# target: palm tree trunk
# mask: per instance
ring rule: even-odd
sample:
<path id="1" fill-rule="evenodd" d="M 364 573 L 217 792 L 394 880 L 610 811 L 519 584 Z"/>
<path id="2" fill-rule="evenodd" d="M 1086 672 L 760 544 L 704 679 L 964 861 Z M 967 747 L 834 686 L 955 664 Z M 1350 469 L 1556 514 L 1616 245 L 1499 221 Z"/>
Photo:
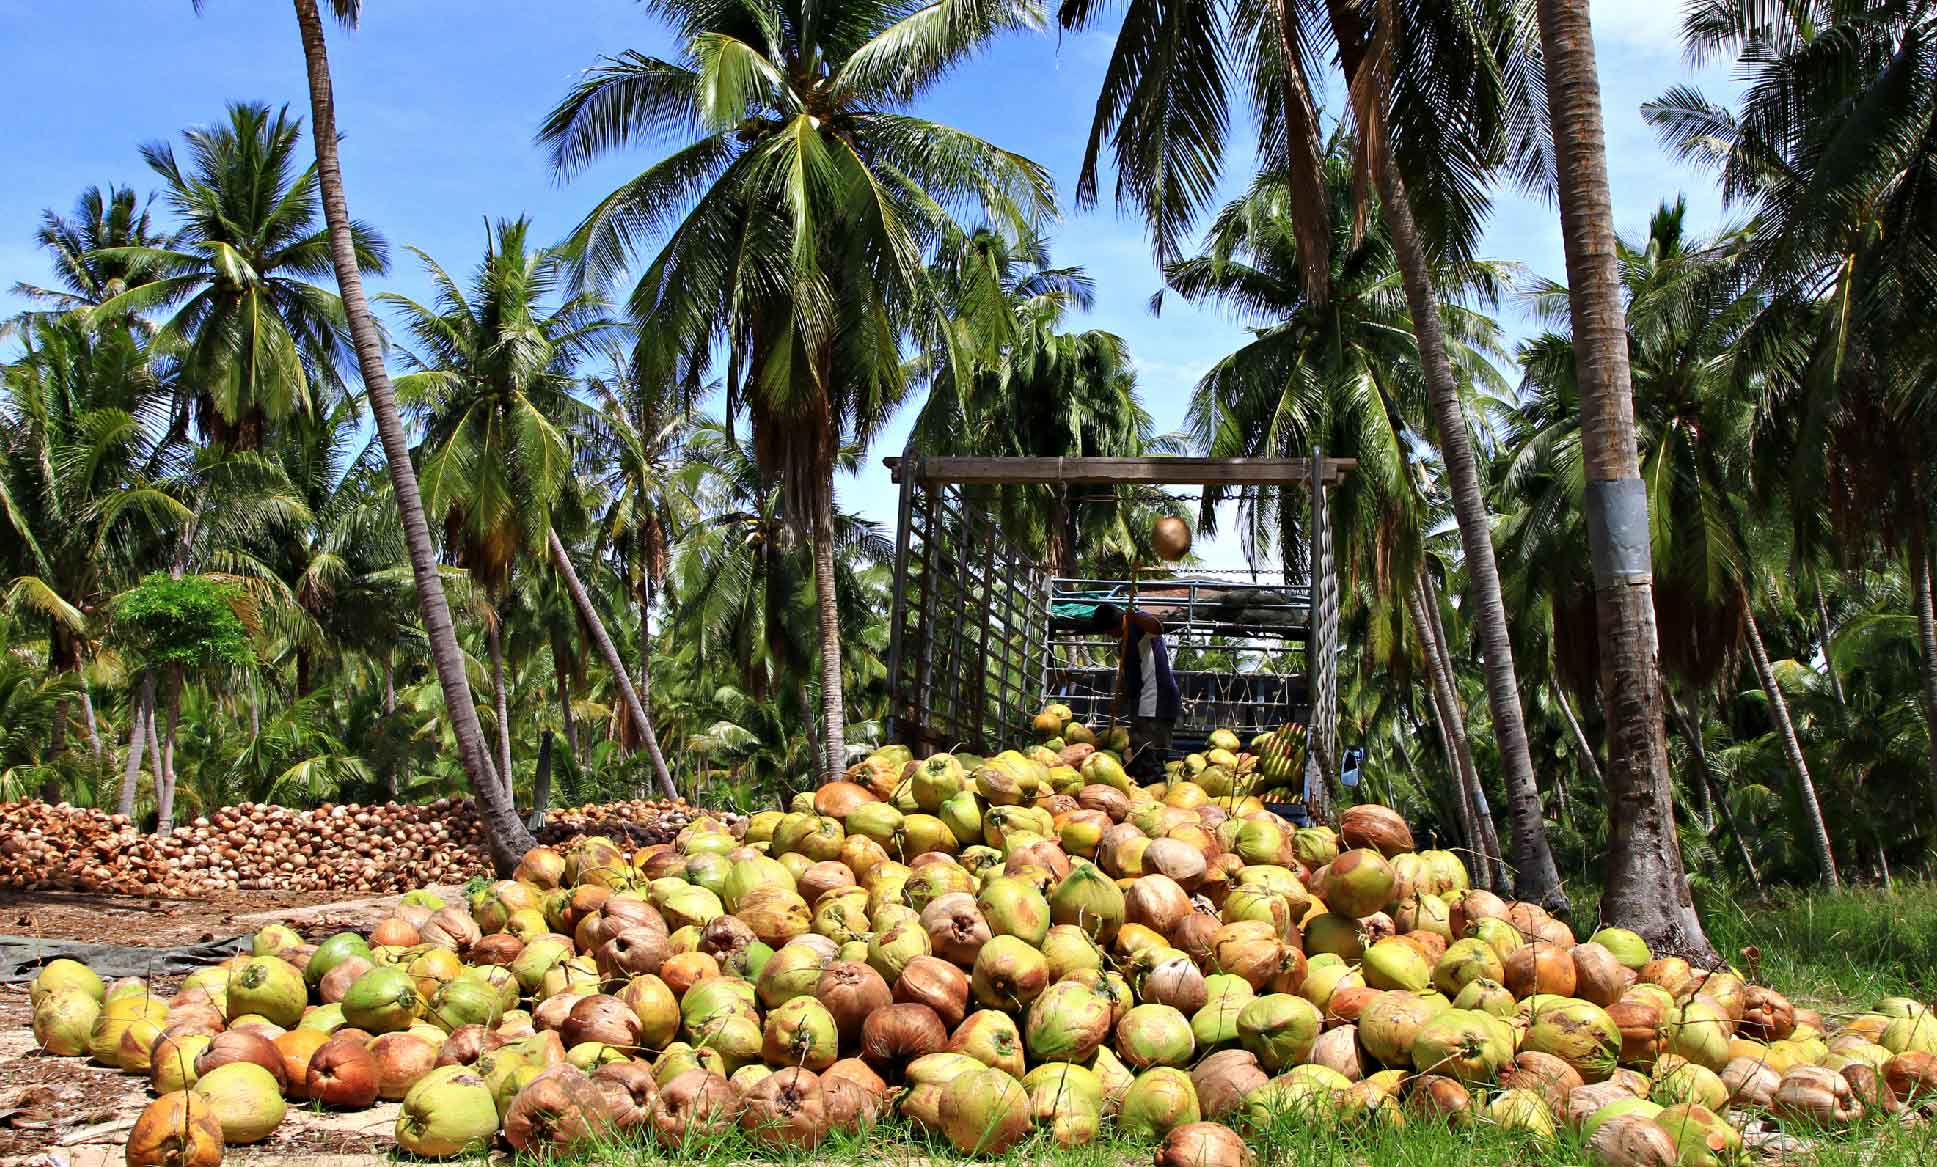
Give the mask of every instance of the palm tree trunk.
<path id="1" fill-rule="evenodd" d="M 1829 837 L 1814 783 L 1795 731 L 1787 702 L 1776 679 L 1751 605 L 1745 605 L 1745 626 L 1751 659 L 1758 681 L 1768 699 L 1771 714 L 1786 762 L 1796 783 L 1824 877 L 1832 889 L 1840 890 L 1840 883 Z"/>
<path id="2" fill-rule="evenodd" d="M 1821 648 L 1824 658 L 1825 666 L 1835 699 L 1840 707 L 1847 707 L 1848 701 L 1843 681 L 1831 658 L 1831 648 L 1833 637 L 1833 629 L 1827 606 L 1826 598 L 1819 581 L 1815 591 L 1815 601 L 1821 629 Z"/>
<path id="3" fill-rule="evenodd" d="M 1469 782 L 1473 766 L 1470 747 L 1463 722 L 1442 671 L 1435 630 L 1426 612 L 1420 587 L 1408 590 L 1407 602 L 1425 653 L 1431 703 L 1435 722 L 1445 750 L 1454 787 L 1456 814 L 1481 886 L 1493 889 L 1496 873 L 1485 841 L 1491 824 L 1481 825 Z"/>
<path id="4" fill-rule="evenodd" d="M 172 831 L 177 780 L 174 763 L 184 680 L 181 666 L 171 666 L 166 695 L 166 726 L 162 741 L 158 781 L 157 834 L 166 835 Z"/>
<path id="5" fill-rule="evenodd" d="M 165 783 L 165 771 L 161 746 L 161 732 L 159 711 L 160 699 L 158 694 L 146 720 L 147 751 L 149 756 L 150 770 L 158 799 Z"/>
<path id="6" fill-rule="evenodd" d="M 141 756 L 149 723 L 152 719 L 155 700 L 155 678 L 151 669 L 143 673 L 143 684 L 133 704 L 129 742 L 115 813 L 132 819 L 137 790 Z"/>
<path id="7" fill-rule="evenodd" d="M 1697 781 L 1704 788 L 1708 787 L 1709 763 L 1700 720 L 1669 696 L 1666 702 L 1689 744 L 1693 764 L 1697 771 Z M 1767 891 L 1746 840 L 1735 821 L 1732 809 L 1724 791 L 1710 797 L 1710 803 L 1719 809 L 1725 828 L 1730 834 L 1758 899 L 1767 899 Z"/>
<path id="8" fill-rule="evenodd" d="M 382 710 L 386 716 L 394 714 L 396 710 L 397 704 L 393 661 L 387 653 L 382 662 L 382 671 L 384 690 Z"/>
<path id="9" fill-rule="evenodd" d="M 542 830 L 548 809 L 551 787 L 552 758 L 554 737 L 550 729 L 542 730 L 535 772 L 531 812 L 526 822 L 527 828 L 535 834 Z"/>
<path id="10" fill-rule="evenodd" d="M 1294 44 L 1293 31 L 1300 25 L 1295 0 L 1274 0 L 1273 9 L 1277 24 L 1287 177 L 1293 204 L 1292 221 L 1307 297 L 1321 308 L 1328 301 L 1332 282 L 1331 235 L 1318 115 L 1298 45 Z"/>
<path id="11" fill-rule="evenodd" d="M 83 675 L 81 685 L 81 701 L 84 717 L 84 723 L 92 754 L 98 762 L 105 748 L 100 734 L 95 711 L 91 698 L 91 689 Z M 81 672 L 80 666 L 76 665 L 76 673 Z"/>
<path id="12" fill-rule="evenodd" d="M 1588 524 L 1594 555 L 1598 631 L 1608 744 L 1607 782 L 1610 831 L 1602 913 L 1607 923 L 1636 930 L 1657 951 L 1711 964 L 1718 958 L 1702 929 L 1688 886 L 1675 828 L 1658 667 L 1658 644 L 1645 525 L 1636 531 L 1632 508 L 1616 510 L 1640 488 L 1628 359 L 1626 320 L 1617 265 L 1599 85 L 1587 0 L 1539 0 L 1538 7 L 1556 163 L 1582 418 L 1581 443 L 1589 489 Z"/>
<path id="13" fill-rule="evenodd" d="M 1423 574 L 1405 598 L 1412 609 L 1412 624 L 1420 636 L 1420 644 L 1426 648 L 1426 677 L 1430 680 L 1435 718 L 1447 742 L 1447 756 L 1453 765 L 1453 782 L 1459 794 L 1459 817 L 1479 873 L 1480 886 L 1499 892 L 1507 891 L 1507 871 L 1499 853 L 1499 842 L 1493 834 L 1493 820 L 1480 809 L 1480 772 L 1472 759 L 1472 739 L 1466 738 L 1466 717 L 1460 713 L 1459 694 L 1453 684 L 1436 606 L 1430 603 Z"/>
<path id="14" fill-rule="evenodd" d="M 493 671 L 493 705 L 496 722 L 497 756 L 496 766 L 507 801 L 513 797 L 513 768 L 512 764 L 510 719 L 502 643 L 502 631 L 498 613 L 493 612 L 486 625 L 487 645 Z"/>
<path id="15" fill-rule="evenodd" d="M 832 460 L 827 463 L 813 500 L 813 550 L 820 646 L 822 741 L 822 785 L 839 779 L 845 770 L 846 754 L 844 735 L 845 709 L 841 671 L 842 658 L 836 587 L 833 509 L 834 493 Z"/>
<path id="16" fill-rule="evenodd" d="M 1584 771 L 1596 786 L 1602 785 L 1604 780 L 1596 753 L 1561 685 L 1556 681 L 1550 681 L 1550 688 L 1553 692 L 1569 728 L 1571 739 Z"/>
<path id="17" fill-rule="evenodd" d="M 1933 597 L 1932 547 L 1925 533 L 1920 529 L 1913 532 L 1911 543 L 1912 576 L 1922 671 L 1923 702 L 1927 729 L 1930 792 L 1933 803 L 1932 831 L 1937 833 L 1937 604 Z"/>
<path id="18" fill-rule="evenodd" d="M 1511 882 L 1500 848 L 1492 817 L 1471 748 L 1471 740 L 1456 685 L 1456 674 L 1449 650 L 1437 590 L 1430 576 L 1422 568 L 1416 575 L 1415 584 L 1421 616 L 1422 640 L 1428 652 L 1429 670 L 1455 742 L 1463 795 L 1468 799 L 1476 827 L 1476 846 L 1486 872 L 1482 882 L 1489 888 L 1505 895 Z"/>
<path id="19" fill-rule="evenodd" d="M 1381 92 L 1361 83 L 1360 70 L 1366 65 L 1364 28 L 1360 14 L 1345 0 L 1328 0 L 1327 8 L 1373 176 L 1400 271 L 1412 321 L 1471 584 L 1475 625 L 1480 635 L 1489 706 L 1509 800 L 1516 896 L 1564 914 L 1568 903 L 1547 837 L 1523 716 L 1487 512 L 1468 431 L 1466 413 L 1450 363 L 1428 256 L 1412 215 L 1409 196 L 1382 129 Z"/>
<path id="20" fill-rule="evenodd" d="M 1409 201 L 1395 164 L 1387 157 L 1379 167 L 1382 202 L 1404 280 L 1458 525 L 1474 604 L 1473 621 L 1480 635 L 1487 694 L 1509 802 L 1516 898 L 1537 903 L 1559 914 L 1568 905 L 1546 835 L 1541 800 L 1532 765 L 1487 511 L 1470 438 L 1466 412 L 1451 367 L 1426 253 L 1413 222 Z"/>
<path id="21" fill-rule="evenodd" d="M 650 720 L 626 667 L 588 595 L 561 541 L 554 530 L 548 532 L 548 546 L 553 563 L 562 578 L 583 622 L 589 630 L 598 651 L 613 675 L 630 716 L 646 735 L 651 733 Z M 677 792 L 662 764 L 655 771 L 655 779 L 664 798 L 677 799 Z"/>
<path id="22" fill-rule="evenodd" d="M 361 283 L 337 150 L 337 134 L 326 42 L 316 0 L 294 0 L 305 55 L 319 183 L 339 290 L 365 388 L 382 442 L 411 561 L 420 612 L 462 765 L 475 796 L 493 864 L 500 875 L 508 875 L 533 843 L 498 781 L 478 718 L 445 595 L 410 455 L 408 439 L 383 361 L 382 344 Z"/>
<path id="23" fill-rule="evenodd" d="M 572 707 L 571 683 L 558 652 L 554 649 L 553 658 L 554 671 L 561 718 L 561 727 L 568 755 L 575 763 L 579 760 L 577 726 Z"/>
<path id="24" fill-rule="evenodd" d="M 649 715 L 643 724 L 643 742 L 662 793 L 676 789 L 660 746 L 655 727 L 650 719 L 652 670 L 651 665 L 652 641 L 650 620 L 656 588 L 650 564 L 645 573 L 645 581 L 639 614 L 640 668 L 637 689 L 641 708 Z"/>

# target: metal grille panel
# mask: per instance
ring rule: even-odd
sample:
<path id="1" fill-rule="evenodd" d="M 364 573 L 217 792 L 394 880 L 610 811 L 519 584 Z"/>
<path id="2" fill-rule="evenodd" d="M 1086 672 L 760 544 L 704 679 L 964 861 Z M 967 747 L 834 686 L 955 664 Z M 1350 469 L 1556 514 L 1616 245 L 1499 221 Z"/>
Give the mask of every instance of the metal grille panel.
<path id="1" fill-rule="evenodd" d="M 902 474 L 894 604 L 888 665 L 890 697 L 888 737 L 923 754 L 939 751 L 993 752 L 1025 738 L 1042 692 L 1048 611 L 1044 572 L 1016 554 L 997 529 L 995 488 L 924 481 L 918 467 Z"/>

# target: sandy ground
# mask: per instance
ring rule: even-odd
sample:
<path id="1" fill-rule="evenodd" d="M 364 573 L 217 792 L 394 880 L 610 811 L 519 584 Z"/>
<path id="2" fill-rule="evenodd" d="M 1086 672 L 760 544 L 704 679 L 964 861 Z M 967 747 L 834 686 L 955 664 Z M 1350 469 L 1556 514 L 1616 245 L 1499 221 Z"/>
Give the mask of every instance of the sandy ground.
<path id="1" fill-rule="evenodd" d="M 345 901 L 339 893 L 230 892 L 194 900 L 167 900 L 77 892 L 0 892 L 0 933 L 22 936 L 40 936 L 136 946 L 176 946 L 222 939 L 257 929 L 265 922 L 297 918 L 319 927 L 338 918 L 353 922 L 396 903 L 396 897 Z"/>

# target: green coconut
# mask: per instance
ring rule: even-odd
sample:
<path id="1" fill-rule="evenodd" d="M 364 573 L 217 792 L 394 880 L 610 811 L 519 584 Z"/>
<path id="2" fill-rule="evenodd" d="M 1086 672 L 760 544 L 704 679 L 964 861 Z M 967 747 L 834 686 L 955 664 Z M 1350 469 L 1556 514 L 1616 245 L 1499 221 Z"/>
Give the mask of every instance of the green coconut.
<path id="1" fill-rule="evenodd" d="M 394 966 L 377 966 L 365 972 L 354 981 L 340 1003 L 346 1022 L 373 1035 L 406 1029 L 421 1016 L 424 1005 L 414 980 L 405 970 Z"/>
<path id="2" fill-rule="evenodd" d="M 764 1029 L 763 1052 L 766 1061 L 776 1066 L 798 1066 L 818 1073 L 834 1063 L 839 1057 L 839 1032 L 832 1014 L 814 997 L 796 997 L 785 1002 L 768 1015 Z"/>
<path id="3" fill-rule="evenodd" d="M 1361 972 L 1368 986 L 1374 989 L 1420 991 L 1432 984 L 1433 966 L 1418 948 L 1402 940 L 1392 938 L 1377 942 L 1367 950 L 1361 965 Z"/>
<path id="4" fill-rule="evenodd" d="M 1599 944 L 1613 954 L 1618 962 L 1625 967 L 1637 971 L 1653 959 L 1651 951 L 1643 938 L 1631 930 L 1615 927 L 1607 927 L 1595 932 L 1590 938 L 1590 942 Z"/>
<path id="5" fill-rule="evenodd" d="M 1101 943 L 1109 943 L 1123 924 L 1126 910 L 1123 890 L 1099 868 L 1086 861 L 1077 861 L 1048 897 L 1051 919 L 1054 924 L 1077 926 Z"/>
<path id="6" fill-rule="evenodd" d="M 499 991 L 484 980 L 462 974 L 437 988 L 430 1000 L 426 1017 L 447 1032 L 468 1025 L 495 1026 L 502 1016 L 505 1006 Z"/>
<path id="7" fill-rule="evenodd" d="M 419 1158 L 447 1158 L 488 1147 L 499 1126 L 499 1114 L 493 1093 L 482 1077 L 463 1066 L 441 1067 L 454 1072 L 443 1074 L 434 1071 L 416 1083 L 404 1097 L 394 1132 L 399 1148 Z"/>
<path id="8" fill-rule="evenodd" d="M 1493 1081 L 1514 1055 L 1514 1035 L 1505 1021 L 1486 1013 L 1455 1008 L 1444 1011 L 1426 1023 L 1415 1036 L 1412 1048 L 1412 1064 L 1421 1074 L 1443 1074 L 1469 1084 Z"/>
<path id="9" fill-rule="evenodd" d="M 44 997 L 52 993 L 66 991 L 78 991 L 88 996 L 98 1003 L 104 1001 L 106 987 L 100 976 L 83 963 L 68 958 L 59 958 L 47 963 L 33 979 L 29 985 L 30 1004 L 37 1006 Z"/>
<path id="10" fill-rule="evenodd" d="M 1441 994 L 1400 991 L 1386 991 L 1369 1001 L 1361 1012 L 1358 1027 L 1359 1039 L 1367 1051 L 1385 1065 L 1397 1067 L 1410 1065 L 1412 1045 L 1419 1031 L 1431 1020 L 1451 1006 Z"/>
<path id="11" fill-rule="evenodd" d="M 261 1015 L 282 1028 L 292 1028 L 300 1019 L 309 996 L 303 975 L 287 962 L 275 956 L 255 956 L 233 968 L 228 981 L 227 1006 L 229 1020 L 252 1014 Z"/>
<path id="12" fill-rule="evenodd" d="M 1734 1021 L 1721 1006 L 1705 996 L 1697 995 L 1675 1006 L 1669 1013 L 1662 1027 L 1662 1052 L 1677 1055 L 1696 1065 L 1718 1072 L 1726 1066 L 1731 1057 L 1730 1040 L 1734 1030 Z"/>
<path id="13" fill-rule="evenodd" d="M 91 1035 L 103 1008 L 102 1002 L 88 992 L 84 985 L 42 993 L 32 1004 L 32 1029 L 37 1043 L 42 1050 L 52 1055 L 66 1057 L 80 1056 L 89 1052 Z"/>
<path id="14" fill-rule="evenodd" d="M 1117 1127 L 1131 1137 L 1148 1141 L 1158 1140 L 1179 1126 L 1200 1121 L 1201 1117 L 1196 1091 L 1189 1075 L 1183 1069 L 1160 1066 L 1145 1071 L 1137 1076 L 1124 1094 L 1117 1113 Z"/>
<path id="15" fill-rule="evenodd" d="M 1190 1022 L 1178 1009 L 1164 1004 L 1140 1004 L 1131 1009 L 1116 1026 L 1114 1048 L 1119 1056 L 1133 1069 L 1142 1070 L 1155 1066 L 1183 1066 L 1189 1063 L 1195 1051 L 1195 1039 Z"/>
<path id="16" fill-rule="evenodd" d="M 1041 947 L 1051 925 L 1049 904 L 1033 882 L 1018 876 L 1000 876 L 986 881 L 977 897 L 976 904 L 994 935 L 1015 937 L 1032 946 Z"/>
<path id="17" fill-rule="evenodd" d="M 1093 1140 L 1100 1126 L 1104 1111 L 1103 1082 L 1092 1069 L 1067 1063 L 1054 1063 L 1036 1067 L 1023 1077 L 1022 1084 L 1029 1097 L 1034 1121 L 1041 1126 L 1046 1124 L 1052 1138 L 1059 1146 L 1070 1147 L 1086 1145 Z"/>
<path id="18" fill-rule="evenodd" d="M 1449 996 L 1458 997 L 1473 981 L 1484 980 L 1498 983 L 1504 980 L 1504 962 L 1489 944 L 1477 938 L 1469 937 L 1452 942 L 1433 967 L 1431 981 L 1433 987 Z"/>
<path id="19" fill-rule="evenodd" d="M 1521 1051 L 1551 1054 L 1564 1060 L 1588 1081 L 1601 1081 L 1615 1069 L 1621 1046 L 1620 1030 L 1604 1010 L 1587 1001 L 1571 998 L 1562 998 L 1530 1009 L 1530 1023 L 1521 1042 Z"/>
<path id="20" fill-rule="evenodd" d="M 1654 1117 L 1655 1124 L 1667 1133 L 1674 1143 L 1679 1167 L 1720 1167 L 1743 1160 L 1741 1136 L 1731 1124 L 1708 1108 L 1694 1103 L 1684 1103 L 1667 1107 Z"/>
<path id="21" fill-rule="evenodd" d="M 1274 993 L 1253 998 L 1240 1010 L 1237 1021 L 1238 1038 L 1245 1048 L 1255 1054 L 1267 1071 L 1275 1072 L 1304 1060 L 1323 1026 L 1323 1019 L 1317 1008 L 1305 998 L 1285 993 Z"/>
<path id="22" fill-rule="evenodd" d="M 311 955 L 303 970 L 303 978 L 309 988 L 315 988 L 327 974 L 349 957 L 356 956 L 374 964 L 368 943 L 363 936 L 353 932 L 344 932 L 335 934 L 323 941 Z"/>
<path id="23" fill-rule="evenodd" d="M 198 1078 L 192 1090 L 208 1100 L 221 1126 L 224 1144 L 251 1144 L 267 1138 L 280 1124 L 286 1113 L 286 1105 L 277 1076 L 253 1061 L 235 1061 L 215 1067 Z"/>
<path id="24" fill-rule="evenodd" d="M 1078 981 L 1060 980 L 1050 985 L 1030 1004 L 1022 1031 L 1024 1046 L 1030 1060 L 1037 1063 L 1080 1062 L 1087 1060 L 1110 1034 L 1113 1013 L 1111 1000 Z"/>

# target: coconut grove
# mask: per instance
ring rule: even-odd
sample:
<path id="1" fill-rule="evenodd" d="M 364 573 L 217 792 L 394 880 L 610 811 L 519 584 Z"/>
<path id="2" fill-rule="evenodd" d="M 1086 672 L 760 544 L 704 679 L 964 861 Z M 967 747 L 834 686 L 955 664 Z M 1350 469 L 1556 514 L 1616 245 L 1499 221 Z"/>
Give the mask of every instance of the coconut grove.
<path id="1" fill-rule="evenodd" d="M 1937 650 L 1931 500 L 1931 13 L 1897 3 L 1685 4 L 1661 42 L 1682 59 L 1636 109 L 1612 105 L 1611 14 L 1577 0 L 1364 3 L 648 2 L 581 16 L 618 28 L 517 109 L 500 94 L 446 126 L 529 171 L 544 217 L 472 189 L 424 213 L 368 161 L 409 122 L 373 97 L 389 16 L 349 0 L 292 0 L 295 20 L 213 4 L 139 15 L 140 36 L 255 50 L 287 68 L 163 128 L 122 102 L 87 153 L 107 181 L 44 190 L 75 137 L 29 133 L 0 340 L 0 872 L 24 904 L 133 893 L 157 904 L 292 891 L 395 895 L 354 927 L 268 923 L 189 972 L 127 977 L 52 955 L 25 970 L 39 1060 L 124 1084 L 129 1163 L 207 1163 L 302 1146 L 309 1113 L 373 1111 L 371 1153 L 658 1159 L 899 1154 L 1155 1157 L 1171 1167 L 1354 1157 L 1677 1164 L 1912 1155 L 1936 1075 Z M 1039 481 L 961 496 L 988 548 L 1049 578 L 1130 581 L 1128 596 L 1073 616 L 1109 689 L 1080 713 L 1039 676 L 973 664 L 1021 715 L 981 739 L 910 740 L 897 690 L 914 515 L 870 479 L 881 459 L 1303 459 L 1349 462 L 1311 512 L 1297 489 Z M 1335 648 L 1301 680 L 1329 717 L 1172 736 L 1172 671 L 1256 681 L 1269 654 L 1250 633 L 1187 660 L 1175 593 L 1236 562 L 1268 581 L 1304 573 Z M 1038 52 L 1084 81 L 1068 119 L 979 117 L 972 83 Z M 974 582 L 929 625 L 989 644 Z M 463 35 L 516 45 L 522 11 Z M 1084 248 L 1114 215 L 1126 246 Z M 1102 326 L 1125 294 L 1142 316 Z"/>

